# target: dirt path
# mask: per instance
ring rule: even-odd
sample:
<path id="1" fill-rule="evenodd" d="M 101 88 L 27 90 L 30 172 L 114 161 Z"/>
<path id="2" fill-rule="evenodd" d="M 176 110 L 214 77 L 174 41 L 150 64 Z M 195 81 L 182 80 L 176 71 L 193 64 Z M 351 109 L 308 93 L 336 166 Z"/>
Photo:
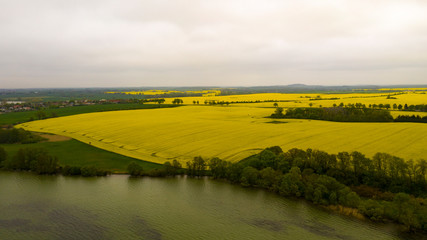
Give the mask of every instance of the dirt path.
<path id="1" fill-rule="evenodd" d="M 48 142 L 53 142 L 66 141 L 72 139 L 72 138 L 64 136 L 51 134 L 39 133 L 38 135 L 42 137 L 47 139 Z"/>

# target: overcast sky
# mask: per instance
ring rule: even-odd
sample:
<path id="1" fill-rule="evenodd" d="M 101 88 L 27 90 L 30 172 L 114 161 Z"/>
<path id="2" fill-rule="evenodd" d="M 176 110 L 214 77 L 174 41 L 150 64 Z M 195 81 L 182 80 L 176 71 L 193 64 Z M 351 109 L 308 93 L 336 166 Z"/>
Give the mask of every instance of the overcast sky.
<path id="1" fill-rule="evenodd" d="M 418 0 L 250 0 L 82 0 L 0 0 L 0 88 L 55 87 L 210 86 L 288 85 L 296 83 L 330 85 L 390 84 L 427 84 L 427 0 Z"/>

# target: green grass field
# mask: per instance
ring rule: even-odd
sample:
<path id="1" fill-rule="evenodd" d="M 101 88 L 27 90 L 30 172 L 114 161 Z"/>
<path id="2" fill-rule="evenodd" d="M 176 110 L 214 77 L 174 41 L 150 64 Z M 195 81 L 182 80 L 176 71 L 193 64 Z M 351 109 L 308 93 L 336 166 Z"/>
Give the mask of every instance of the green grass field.
<path id="1" fill-rule="evenodd" d="M 67 116 L 85 113 L 95 112 L 114 111 L 121 110 L 144 109 L 159 108 L 158 104 L 144 104 L 133 103 L 129 104 L 112 104 L 92 105 L 80 106 L 59 108 L 53 109 L 49 109 L 43 110 L 47 116 L 50 116 L 55 113 L 58 117 Z M 32 118 L 36 119 L 36 111 L 28 111 L 24 112 L 15 112 L 3 114 L 0 114 L 0 125 L 4 125 L 20 123 L 30 121 L 31 117 Z M 163 104 L 159 107 L 162 108 L 174 107 L 177 105 L 167 104 Z"/>
<path id="2" fill-rule="evenodd" d="M 62 166 L 68 165 L 73 166 L 91 166 L 91 165 L 118 173 L 127 172 L 126 168 L 131 162 L 135 161 L 142 166 L 144 170 L 149 170 L 157 168 L 161 168 L 161 165 L 136 159 L 118 154 L 94 147 L 76 140 L 66 140 L 68 141 L 48 142 L 42 142 L 31 144 L 1 144 L 0 146 L 6 150 L 9 158 L 13 157 L 20 148 L 46 148 L 51 155 L 58 157 L 59 163 Z"/>

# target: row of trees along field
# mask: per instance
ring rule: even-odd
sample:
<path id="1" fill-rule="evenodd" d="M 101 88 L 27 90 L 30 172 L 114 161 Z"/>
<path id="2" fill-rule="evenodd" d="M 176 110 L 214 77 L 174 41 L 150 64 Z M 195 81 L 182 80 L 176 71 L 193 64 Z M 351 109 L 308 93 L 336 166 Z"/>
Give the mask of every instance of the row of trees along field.
<path id="1" fill-rule="evenodd" d="M 284 115 L 283 113 L 284 109 L 280 107 L 277 107 L 274 113 L 269 117 L 276 118 L 286 118 L 307 119 L 322 120 L 342 122 L 412 122 L 427 122 L 427 116 L 423 117 L 412 115 L 414 116 L 399 116 L 395 119 L 393 118 L 388 110 L 367 108 L 359 108 L 351 106 L 343 106 L 345 107 L 337 106 L 339 107 L 319 108 L 292 108 L 288 109 Z"/>
<path id="2" fill-rule="evenodd" d="M 333 107 L 346 107 L 365 108 L 381 109 L 385 109 L 387 110 L 392 108 L 394 110 L 413 111 L 427 112 L 427 106 L 426 104 L 414 105 L 403 104 L 398 104 L 394 103 L 393 105 L 386 103 L 388 104 L 373 104 L 365 105 L 367 104 L 358 103 L 352 104 L 350 103 L 346 105 L 345 104 L 341 102 L 340 104 L 333 104 Z"/>
<path id="3" fill-rule="evenodd" d="M 25 143 L 33 143 L 38 142 L 45 139 L 41 137 L 23 129 L 9 128 L 11 129 L 1 129 L 0 127 L 0 144 Z"/>

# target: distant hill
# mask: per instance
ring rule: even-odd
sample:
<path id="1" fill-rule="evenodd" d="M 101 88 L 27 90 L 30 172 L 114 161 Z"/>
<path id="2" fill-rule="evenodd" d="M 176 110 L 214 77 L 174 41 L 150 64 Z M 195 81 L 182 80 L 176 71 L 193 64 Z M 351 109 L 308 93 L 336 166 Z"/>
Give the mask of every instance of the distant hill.
<path id="1" fill-rule="evenodd" d="M 381 89 L 388 88 L 394 89 L 399 88 L 426 88 L 427 92 L 427 85 L 352 85 L 332 86 L 316 85 L 294 84 L 288 85 L 262 86 L 254 86 L 246 87 L 238 86 L 232 87 L 210 86 L 176 87 L 178 86 L 164 87 L 153 87 L 99 88 L 58 88 L 6 89 L 0 89 L 0 101 L 11 100 L 42 101 L 53 101 L 85 99 L 91 99 L 95 100 L 104 99 L 110 99 L 151 98 L 150 96 L 143 96 L 120 94 L 106 94 L 106 92 L 124 92 L 133 91 L 156 90 L 172 90 L 184 92 L 187 91 L 198 91 L 215 89 L 221 91 L 221 95 L 234 95 L 260 93 L 339 93 L 362 92 L 377 92 Z M 175 94 L 173 97 L 183 97 L 188 95 L 184 94 Z M 171 97 L 165 95 L 156 97 Z"/>

